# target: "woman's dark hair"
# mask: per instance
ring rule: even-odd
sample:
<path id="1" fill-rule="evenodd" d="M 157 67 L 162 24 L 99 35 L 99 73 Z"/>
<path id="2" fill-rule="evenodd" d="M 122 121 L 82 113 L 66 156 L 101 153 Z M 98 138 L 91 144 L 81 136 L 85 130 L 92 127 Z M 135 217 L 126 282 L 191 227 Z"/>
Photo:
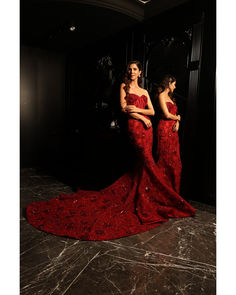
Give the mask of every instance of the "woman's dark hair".
<path id="1" fill-rule="evenodd" d="M 173 75 L 167 74 L 162 78 L 162 79 L 160 83 L 157 84 L 157 97 L 167 88 L 169 87 L 169 83 L 172 83 L 176 81 L 176 79 Z M 175 99 L 173 97 L 173 93 L 169 92 L 168 94 L 171 99 L 175 102 Z"/>
<path id="2" fill-rule="evenodd" d="M 129 72 L 128 71 L 131 64 L 135 64 L 141 72 L 142 70 L 142 65 L 139 61 L 135 60 L 134 61 L 130 61 L 127 65 L 126 70 L 126 74 L 125 72 L 124 79 L 123 78 L 125 85 L 124 89 L 127 94 L 129 91 L 131 80 L 129 74 Z M 138 76 L 138 84 L 141 88 L 142 82 L 142 73 L 143 75 L 142 71 L 139 78 Z"/>

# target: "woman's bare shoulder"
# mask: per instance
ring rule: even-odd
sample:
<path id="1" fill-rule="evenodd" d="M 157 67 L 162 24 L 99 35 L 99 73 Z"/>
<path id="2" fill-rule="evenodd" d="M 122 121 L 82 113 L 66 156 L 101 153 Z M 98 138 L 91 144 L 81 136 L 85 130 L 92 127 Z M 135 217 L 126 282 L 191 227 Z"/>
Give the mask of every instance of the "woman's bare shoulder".
<path id="1" fill-rule="evenodd" d="M 159 101 L 166 101 L 167 100 L 166 95 L 166 94 L 162 92 L 162 94 L 161 92 L 158 96 Z"/>
<path id="2" fill-rule="evenodd" d="M 158 98 L 165 99 L 166 98 L 166 94 L 163 92 L 158 95 L 160 97 Z"/>
<path id="3" fill-rule="evenodd" d="M 149 90 L 143 89 L 145 95 L 148 95 L 149 94 L 148 91 Z"/>
<path id="4" fill-rule="evenodd" d="M 149 92 L 145 89 L 141 87 L 139 87 L 139 93 L 141 93 L 141 95 L 147 95 L 148 93 Z"/>

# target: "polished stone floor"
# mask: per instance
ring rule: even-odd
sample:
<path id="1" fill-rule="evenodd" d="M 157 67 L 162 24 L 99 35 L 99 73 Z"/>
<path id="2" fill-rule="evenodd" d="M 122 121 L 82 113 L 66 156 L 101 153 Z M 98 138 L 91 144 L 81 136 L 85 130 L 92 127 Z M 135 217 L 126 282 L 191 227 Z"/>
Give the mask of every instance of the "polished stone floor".
<path id="1" fill-rule="evenodd" d="M 72 191 L 70 187 L 51 176 L 33 169 L 22 169 L 21 174 L 21 271 L 20 275 L 21 289 L 21 295 L 116 295 L 120 294 L 149 295 L 212 295 L 216 293 L 215 281 L 216 277 L 215 256 L 215 208 L 207 205 L 195 202 L 189 202 L 198 210 L 195 218 L 172 219 L 164 224 L 144 233 L 116 240 L 99 242 L 82 241 L 50 235 L 37 230 L 27 223 L 25 216 L 25 205 L 31 202 L 50 198 L 63 192 L 68 193 Z"/>

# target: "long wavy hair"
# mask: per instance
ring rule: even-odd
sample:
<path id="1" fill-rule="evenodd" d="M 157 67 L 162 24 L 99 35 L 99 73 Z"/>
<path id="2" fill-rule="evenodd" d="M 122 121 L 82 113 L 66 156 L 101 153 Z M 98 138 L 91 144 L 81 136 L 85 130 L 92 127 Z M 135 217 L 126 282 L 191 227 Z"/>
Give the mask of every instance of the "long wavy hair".
<path id="1" fill-rule="evenodd" d="M 165 89 L 169 87 L 169 83 L 172 83 L 176 81 L 176 79 L 173 75 L 167 74 L 162 78 L 162 79 L 160 83 L 157 84 L 157 95 L 156 93 L 157 99 L 161 93 L 165 91 Z M 171 98 L 173 102 L 176 102 L 172 92 L 169 92 L 168 94 L 170 98 Z"/>
<path id="2" fill-rule="evenodd" d="M 124 81 L 125 85 L 124 89 L 126 93 L 129 93 L 130 85 L 131 81 L 130 76 L 128 70 L 129 72 L 129 68 L 131 64 L 135 64 L 141 72 L 140 76 L 138 78 L 138 84 L 141 88 L 142 82 L 143 73 L 142 70 L 142 66 L 141 62 L 140 62 L 136 60 L 132 61 L 130 61 L 127 65 L 125 74 L 123 80 Z"/>

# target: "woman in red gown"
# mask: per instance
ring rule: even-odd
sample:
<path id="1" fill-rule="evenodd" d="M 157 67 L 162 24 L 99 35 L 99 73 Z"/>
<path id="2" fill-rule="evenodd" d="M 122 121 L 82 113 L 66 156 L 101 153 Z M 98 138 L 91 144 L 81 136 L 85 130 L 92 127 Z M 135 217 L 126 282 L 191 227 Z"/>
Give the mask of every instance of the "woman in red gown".
<path id="1" fill-rule="evenodd" d="M 155 227 L 165 221 L 170 217 L 185 217 L 194 215 L 194 209 L 184 200 L 179 195 L 172 186 L 167 183 L 161 171 L 157 167 L 152 155 L 152 141 L 153 137 L 152 126 L 149 116 L 154 114 L 154 112 L 148 92 L 140 87 L 142 71 L 140 62 L 135 61 L 128 63 L 125 83 L 121 84 L 120 93 L 120 100 L 122 111 L 128 114 L 128 131 L 130 139 L 136 151 L 137 157 L 136 165 L 133 170 L 125 174 L 110 186 L 100 191 L 89 191 L 79 190 L 73 194 L 63 194 L 48 201 L 42 201 L 34 203 L 28 205 L 26 210 L 29 223 L 40 230 L 61 236 L 66 236 L 82 240 L 107 240 L 114 239 L 140 233 Z"/>
<path id="2" fill-rule="evenodd" d="M 157 129 L 157 153 L 156 151 L 157 159 L 157 167 L 158 171 L 163 177 L 163 181 L 169 186 L 173 188 L 179 194 L 180 189 L 181 171 L 182 166 L 181 161 L 179 147 L 179 139 L 178 135 L 179 123 L 181 119 L 180 115 L 177 115 L 177 107 L 175 101 L 173 97 L 173 92 L 176 87 L 176 78 L 170 75 L 166 75 L 162 80 L 158 88 L 158 99 L 159 105 L 161 112 L 161 117 L 158 124 Z"/>

